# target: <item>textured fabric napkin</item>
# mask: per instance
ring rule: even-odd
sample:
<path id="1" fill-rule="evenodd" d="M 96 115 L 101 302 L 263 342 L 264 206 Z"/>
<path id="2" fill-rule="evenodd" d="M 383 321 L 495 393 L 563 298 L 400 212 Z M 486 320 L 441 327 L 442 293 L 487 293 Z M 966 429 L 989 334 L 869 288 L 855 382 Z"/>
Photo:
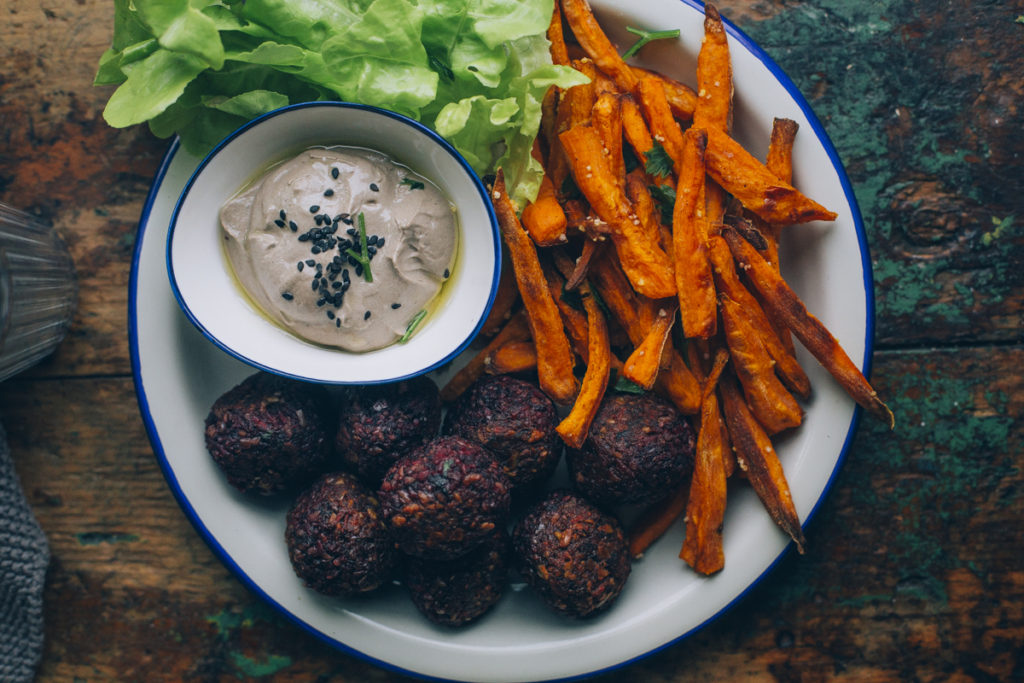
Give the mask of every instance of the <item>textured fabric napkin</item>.
<path id="1" fill-rule="evenodd" d="M 14 469 L 4 429 L 0 424 L 0 681 L 13 683 L 32 680 L 42 652 L 44 631 L 43 624 L 43 589 L 49 558 L 49 549 L 46 538 L 28 505 Z"/>

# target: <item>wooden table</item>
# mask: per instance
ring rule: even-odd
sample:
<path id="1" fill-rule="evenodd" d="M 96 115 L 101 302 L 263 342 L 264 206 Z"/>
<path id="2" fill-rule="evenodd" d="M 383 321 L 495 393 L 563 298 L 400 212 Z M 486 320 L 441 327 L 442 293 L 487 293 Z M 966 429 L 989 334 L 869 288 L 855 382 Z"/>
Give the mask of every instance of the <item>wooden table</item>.
<path id="1" fill-rule="evenodd" d="M 1024 506 L 1024 338 L 1021 331 L 1024 302 L 1024 2 L 932 3 L 903 0 L 722 0 L 719 7 L 793 75 L 832 137 L 852 179 L 868 231 L 876 289 L 877 321 L 873 381 L 897 414 L 896 432 L 865 418 L 834 487 L 808 528 L 808 554 L 790 555 L 732 610 L 696 635 L 600 680 L 1024 680 L 1024 571 L 1021 567 Z M 113 6 L 98 0 L 6 0 L 0 54 L 0 199 L 53 221 L 71 246 L 80 282 L 80 305 L 69 336 L 51 360 L 0 386 L 0 413 L 27 496 L 50 541 L 53 557 L 45 593 L 47 636 L 40 680 L 230 680 L 263 676 L 277 680 L 396 681 L 404 677 L 336 652 L 277 615 L 231 576 L 191 527 L 164 482 L 143 428 L 133 389 L 126 324 L 129 275 L 137 224 L 150 181 L 168 144 L 141 127 L 114 131 L 99 115 L 111 90 L 91 87 L 94 65 L 110 40 Z"/>

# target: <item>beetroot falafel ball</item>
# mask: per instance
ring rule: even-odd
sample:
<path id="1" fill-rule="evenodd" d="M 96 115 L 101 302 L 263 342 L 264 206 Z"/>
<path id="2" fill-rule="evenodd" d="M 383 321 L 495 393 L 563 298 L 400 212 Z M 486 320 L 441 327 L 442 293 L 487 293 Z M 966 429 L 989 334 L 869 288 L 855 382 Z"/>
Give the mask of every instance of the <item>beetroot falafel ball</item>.
<path id="1" fill-rule="evenodd" d="M 451 408 L 446 417 L 444 431 L 481 444 L 494 454 L 501 462 L 514 487 L 520 489 L 543 481 L 552 474 L 562 454 L 562 443 L 555 429 L 558 423 L 556 408 L 551 399 L 532 383 L 505 375 L 484 377 L 472 385 Z"/>
<path id="2" fill-rule="evenodd" d="M 432 622 L 447 626 L 462 626 L 478 619 L 497 603 L 507 589 L 510 552 L 510 539 L 504 527 L 498 527 L 479 545 L 467 554 L 452 560 L 429 560 L 410 558 L 407 564 L 404 581 L 409 590 L 411 599 L 418 610 Z"/>
<path id="3" fill-rule="evenodd" d="M 288 513 L 285 536 L 291 563 L 296 574 L 309 588 L 326 595 L 353 595 L 373 590 L 392 577 L 397 555 L 382 518 L 378 501 L 353 475 L 346 473 L 325 474 L 300 495 Z"/>
<path id="4" fill-rule="evenodd" d="M 575 493 L 565 490 L 555 490 L 531 507 L 513 530 L 514 561 L 527 582 L 554 612 L 574 618 L 585 618 L 606 610 L 621 593 L 631 569 L 627 543 L 623 530 L 618 521 Z"/>
<path id="5" fill-rule="evenodd" d="M 653 394 L 636 394 L 616 393 L 606 395 L 591 425 L 585 442 L 579 450 L 570 450 L 567 454 L 568 467 L 574 487 L 586 497 L 598 504 L 616 504 L 653 502 L 671 493 L 692 471 L 695 446 L 694 429 L 671 403 Z"/>
<path id="6" fill-rule="evenodd" d="M 411 556 L 433 559 L 450 559 L 469 552 L 497 527 L 506 523 L 510 504 L 510 482 L 495 457 L 479 445 L 460 438 L 450 436 L 437 438 L 398 460 L 385 474 L 378 494 L 386 522 L 400 550 Z"/>
<path id="7" fill-rule="evenodd" d="M 308 482 L 324 469 L 331 445 L 330 438 L 333 428 L 329 415 L 330 396 L 322 386 L 305 383 L 259 371 L 216 399 L 205 421 L 205 442 L 209 452 L 230 483 L 244 493 L 271 495 Z"/>
<path id="8" fill-rule="evenodd" d="M 436 436 L 440 426 L 442 409 L 438 388 L 431 379 L 422 375 L 412 379 L 386 384 L 365 386 L 348 392 L 342 400 L 335 442 L 336 450 L 341 459 L 365 481 L 376 487 L 384 473 L 398 458 Z"/>

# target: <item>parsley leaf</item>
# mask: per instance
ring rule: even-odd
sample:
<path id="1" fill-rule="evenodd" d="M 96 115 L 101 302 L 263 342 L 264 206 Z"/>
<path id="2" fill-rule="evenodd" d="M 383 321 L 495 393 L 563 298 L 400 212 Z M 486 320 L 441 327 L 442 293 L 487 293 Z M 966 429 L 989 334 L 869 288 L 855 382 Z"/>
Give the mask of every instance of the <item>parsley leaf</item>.
<path id="1" fill-rule="evenodd" d="M 653 176 L 662 177 L 669 177 L 672 173 L 674 164 L 667 152 L 660 142 L 655 141 L 653 146 L 647 153 L 647 159 L 645 165 L 646 172 Z"/>

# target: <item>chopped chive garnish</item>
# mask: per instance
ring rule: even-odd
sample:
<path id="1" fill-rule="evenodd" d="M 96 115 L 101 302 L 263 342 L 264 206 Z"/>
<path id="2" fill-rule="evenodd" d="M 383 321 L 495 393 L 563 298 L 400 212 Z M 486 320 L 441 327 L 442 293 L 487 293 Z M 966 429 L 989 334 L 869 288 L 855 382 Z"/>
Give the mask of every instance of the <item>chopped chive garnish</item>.
<path id="1" fill-rule="evenodd" d="M 626 30 L 640 37 L 634 44 L 621 55 L 624 60 L 634 55 L 644 46 L 648 43 L 654 40 L 673 38 L 677 38 L 680 34 L 679 29 L 674 29 L 658 31 L 648 31 L 627 26 Z"/>
<path id="2" fill-rule="evenodd" d="M 426 188 L 423 182 L 413 179 L 409 177 L 405 177 L 401 179 L 401 184 L 407 185 L 413 190 L 422 189 Z"/>
<path id="3" fill-rule="evenodd" d="M 405 332 L 398 342 L 404 343 L 411 337 L 418 326 L 427 314 L 426 309 L 419 311 L 409 323 Z"/>
<path id="4" fill-rule="evenodd" d="M 357 217 L 358 223 L 360 253 L 352 249 L 347 249 L 346 253 L 358 262 L 361 266 L 366 282 L 372 283 L 373 279 L 370 267 L 370 257 L 368 250 L 364 213 L 360 212 Z"/>

